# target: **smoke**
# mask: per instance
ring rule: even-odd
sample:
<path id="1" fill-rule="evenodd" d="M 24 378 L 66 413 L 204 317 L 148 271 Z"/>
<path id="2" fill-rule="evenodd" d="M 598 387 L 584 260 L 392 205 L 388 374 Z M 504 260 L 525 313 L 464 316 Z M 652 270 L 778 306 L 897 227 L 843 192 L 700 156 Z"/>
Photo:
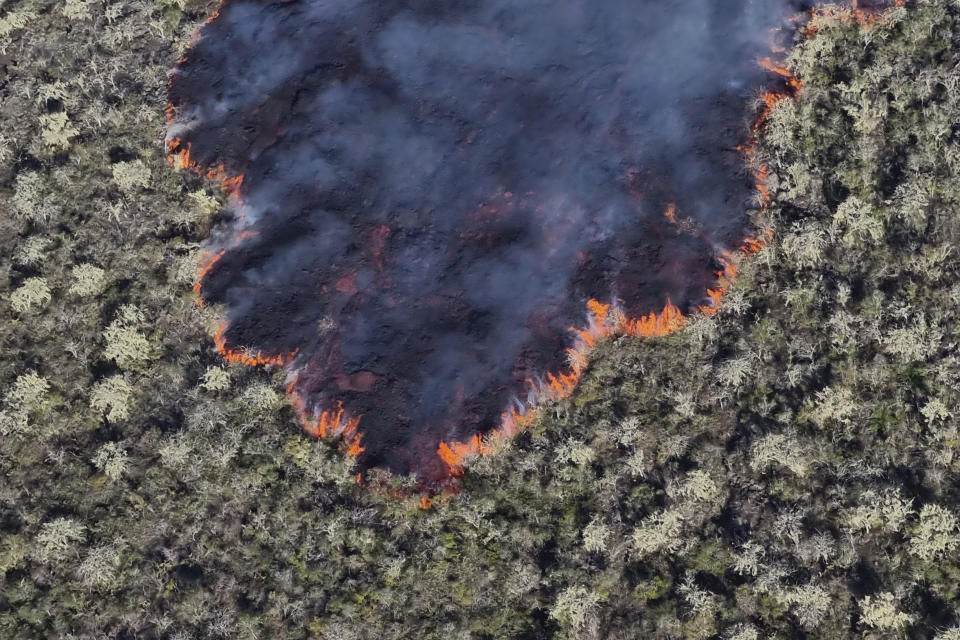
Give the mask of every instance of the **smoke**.
<path id="1" fill-rule="evenodd" d="M 617 301 L 634 316 L 660 308 L 668 298 L 682 308 L 705 303 L 705 290 L 713 283 L 717 252 L 743 240 L 753 190 L 736 148 L 749 137 L 750 100 L 771 78 L 755 62 L 769 51 L 772 35 L 800 6 L 787 0 L 298 0 L 232 0 L 225 3 L 171 77 L 171 141 L 201 166 L 244 178 L 226 218 L 210 240 L 211 251 L 226 250 L 204 278 L 203 297 L 227 309 L 226 345 L 296 355 L 290 367 L 298 372 L 294 388 L 313 412 L 338 406 L 360 419 L 364 463 L 437 478 L 446 470 L 435 454 L 439 441 L 460 440 L 495 427 L 512 401 L 525 399 L 533 379 L 563 368 L 571 327 L 584 324 L 586 300 Z M 676 222 L 663 214 L 674 203 Z"/>

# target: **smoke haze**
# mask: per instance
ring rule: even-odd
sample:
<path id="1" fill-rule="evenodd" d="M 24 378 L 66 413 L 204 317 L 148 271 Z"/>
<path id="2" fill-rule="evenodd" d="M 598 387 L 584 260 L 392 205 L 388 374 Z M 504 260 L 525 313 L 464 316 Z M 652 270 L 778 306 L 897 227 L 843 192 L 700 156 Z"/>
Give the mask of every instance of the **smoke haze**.
<path id="1" fill-rule="evenodd" d="M 314 412 L 341 404 L 350 415 L 361 416 L 363 463 L 437 478 L 445 472 L 436 445 L 495 428 L 510 402 L 526 399 L 531 380 L 564 367 L 571 326 L 583 326 L 586 300 L 617 301 L 634 316 L 661 308 L 668 297 L 682 309 L 705 303 L 705 290 L 713 283 L 717 251 L 738 245 L 745 233 L 753 189 L 737 148 L 749 136 L 751 98 L 772 79 L 756 62 L 768 53 L 773 32 L 801 7 L 786 0 L 310 0 L 276 1 L 228 0 L 172 75 L 170 99 L 176 113 L 168 135 L 200 165 L 243 177 L 242 186 L 208 248 L 225 252 L 204 278 L 203 299 L 226 307 L 228 346 L 297 354 L 290 367 L 298 371 L 295 389 Z M 676 224 L 663 214 L 674 202 Z"/>

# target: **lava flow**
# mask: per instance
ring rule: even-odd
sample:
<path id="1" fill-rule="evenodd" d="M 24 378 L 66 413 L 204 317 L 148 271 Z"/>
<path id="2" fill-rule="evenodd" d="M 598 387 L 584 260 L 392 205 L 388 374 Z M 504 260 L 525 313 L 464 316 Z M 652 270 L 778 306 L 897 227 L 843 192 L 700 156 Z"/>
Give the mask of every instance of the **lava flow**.
<path id="1" fill-rule="evenodd" d="M 401 0 L 227 0 L 204 26 L 170 77 L 167 144 L 173 166 L 191 168 L 222 183 L 230 204 L 207 244 L 195 287 L 199 304 L 221 304 L 225 318 L 214 339 L 218 350 L 233 363 L 287 367 L 290 395 L 310 435 L 337 438 L 363 469 L 378 465 L 432 483 L 460 473 L 464 460 L 531 423 L 542 400 L 569 396 L 585 369 L 590 348 L 609 335 L 663 336 L 684 327 L 689 312 L 714 314 L 742 256 L 759 250 L 767 237 L 749 238 L 747 209 L 769 203 L 765 168 L 756 164 L 751 140 L 779 100 L 803 88 L 784 66 L 768 58 L 770 33 L 810 6 L 790 0 L 694 0 L 666 3 L 649 0 L 480 0 L 466 4 Z M 751 130 L 747 115 L 755 86 L 780 86 L 764 95 L 765 108 Z"/>

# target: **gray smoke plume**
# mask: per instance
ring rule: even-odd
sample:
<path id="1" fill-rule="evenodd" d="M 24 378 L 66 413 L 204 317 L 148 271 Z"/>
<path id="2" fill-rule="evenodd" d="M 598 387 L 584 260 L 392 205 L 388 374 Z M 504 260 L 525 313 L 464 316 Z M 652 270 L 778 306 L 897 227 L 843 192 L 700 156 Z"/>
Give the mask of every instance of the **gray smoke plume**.
<path id="1" fill-rule="evenodd" d="M 204 298 L 227 308 L 227 344 L 283 354 L 296 349 L 297 389 L 314 411 L 342 404 L 350 414 L 362 416 L 363 462 L 437 479 L 446 471 L 434 453 L 440 440 L 460 440 L 495 427 L 513 398 L 523 399 L 533 378 L 562 369 L 571 326 L 583 326 L 587 299 L 616 300 L 635 315 L 661 308 L 668 297 L 683 308 L 702 303 L 714 276 L 716 251 L 740 244 L 753 191 L 736 148 L 749 138 L 752 97 L 773 79 L 757 65 L 775 34 L 801 6 L 788 0 L 228 0 L 173 74 L 169 97 L 176 113 L 168 138 L 201 165 L 244 177 L 237 200 L 210 242 L 212 251 L 227 250 L 203 282 Z M 677 225 L 663 214 L 675 202 Z"/>

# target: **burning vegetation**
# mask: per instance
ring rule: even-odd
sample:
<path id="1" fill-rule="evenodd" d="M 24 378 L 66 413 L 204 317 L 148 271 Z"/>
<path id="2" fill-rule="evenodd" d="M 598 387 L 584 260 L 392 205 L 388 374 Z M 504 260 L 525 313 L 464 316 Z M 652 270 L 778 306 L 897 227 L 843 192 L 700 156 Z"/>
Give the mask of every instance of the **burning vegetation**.
<path id="1" fill-rule="evenodd" d="M 566 350 L 570 368 L 558 374 L 548 372 L 536 389 L 530 406 L 514 408 L 502 415 L 500 426 L 485 439 L 481 434 L 475 434 L 465 442 L 441 442 L 437 453 L 448 466 L 452 475 L 460 475 L 465 460 L 471 456 L 484 454 L 493 450 L 497 440 L 515 435 L 519 430 L 529 425 L 537 416 L 537 405 L 545 401 L 558 401 L 570 397 L 588 364 L 590 351 L 603 339 L 618 335 L 627 335 L 642 338 L 654 338 L 666 336 L 684 328 L 688 319 L 679 308 L 668 300 L 661 311 L 635 317 L 628 316 L 619 305 L 604 304 L 592 298 L 587 302 L 588 324 L 586 328 L 570 328 L 575 337 L 573 346 Z M 729 286 L 735 278 L 740 258 L 760 251 L 769 235 L 759 238 L 748 238 L 739 248 L 739 255 L 729 252 L 722 252 L 718 259 L 724 267 L 715 273 L 717 280 L 713 287 L 706 290 L 707 304 L 700 305 L 696 312 L 712 315 L 716 313 Z"/>
<path id="2" fill-rule="evenodd" d="M 347 453 L 360 456 L 361 467 L 382 466 L 432 482 L 460 473 L 464 460 L 530 424 L 543 401 L 564 399 L 575 388 L 598 341 L 613 335 L 664 336 L 683 328 L 690 313 L 715 314 L 742 257 L 762 248 L 767 231 L 751 236 L 746 211 L 768 205 L 767 168 L 755 162 L 750 127 L 742 125 L 756 86 L 769 86 L 751 129 L 756 136 L 778 101 L 801 90 L 803 84 L 769 54 L 776 28 L 784 32 L 800 7 L 786 1 L 763 13 L 760 26 L 750 2 L 726 0 L 695 17 L 655 3 L 638 15 L 624 1 L 585 11 L 578 1 L 543 6 L 490 0 L 469 9 L 426 8 L 404 3 L 271 3 L 248 0 L 226 2 L 206 24 L 170 78 L 167 143 L 172 166 L 192 168 L 221 183 L 231 205 L 201 261 L 194 290 L 199 304 L 223 304 L 225 316 L 213 342 L 230 362 L 288 367 L 290 395 L 309 434 L 342 436 Z M 753 179 L 742 176 L 745 157 Z"/>
<path id="3" fill-rule="evenodd" d="M 0 216 L 2 345 L 0 544 L 0 638 L 204 638 L 488 640 L 852 638 L 960 639 L 960 263 L 955 259 L 960 215 L 960 3 L 918 0 L 883 15 L 836 9 L 814 11 L 790 51 L 760 50 L 748 64 L 772 97 L 743 104 L 746 116 L 699 120 L 706 132 L 727 121 L 745 199 L 776 235 L 732 229 L 729 240 L 698 210 L 668 161 L 627 167 L 623 203 L 645 203 L 641 245 L 657 251 L 628 253 L 616 243 L 571 255 L 585 277 L 539 281 L 535 293 L 557 282 L 557 325 L 524 324 L 525 288 L 496 300 L 489 315 L 474 313 L 479 256 L 513 245 L 518 282 L 531 256 L 554 268 L 549 248 L 581 243 L 547 215 L 589 201 L 575 175 L 536 156 L 526 165 L 564 178 L 552 193 L 495 181 L 447 213 L 407 206 L 431 187 L 455 206 L 447 181 L 470 186 L 492 169 L 513 177 L 516 166 L 483 164 L 492 132 L 514 140 L 532 127 L 504 128 L 501 92 L 476 92 L 491 127 L 456 138 L 484 171 L 454 153 L 414 190 L 398 171 L 351 171 L 340 186 L 315 158 L 338 155 L 333 172 L 373 146 L 385 163 L 405 147 L 378 143 L 401 124 L 375 128 L 368 104 L 356 99 L 317 129 L 332 134 L 356 121 L 345 146 L 316 135 L 300 155 L 287 138 L 303 132 L 272 89 L 242 76 L 248 64 L 277 62 L 236 57 L 193 123 L 218 117 L 235 81 L 259 99 L 232 114 L 264 119 L 224 127 L 216 155 L 188 127 L 189 112 L 170 111 L 181 138 L 172 163 L 194 162 L 202 175 L 243 177 L 198 266 L 195 246 L 209 236 L 211 210 L 197 176 L 172 175 L 157 147 L 173 38 L 183 38 L 197 19 L 180 4 L 22 0 L 2 9 L 0 37 L 25 35 L 8 48 L 5 112 L 18 136 L 3 143 L 14 161 L 0 164 L 14 215 Z M 404 402 L 419 396 L 385 376 L 410 370 L 400 383 L 429 380 L 419 360 L 465 348 L 488 334 L 459 332 L 465 312 L 479 330 L 486 318 L 516 320 L 542 350 L 517 357 L 506 380 L 520 392 L 480 397 L 435 390 L 453 416 L 490 408 L 492 432 L 475 423 L 459 432 L 417 428 Z M 356 37 L 359 55 L 295 76 L 298 96 L 311 72 L 332 90 L 361 85 L 392 97 L 376 103 L 385 114 L 406 95 L 367 60 L 371 41 Z M 457 476 L 458 493 L 418 492 L 416 480 L 374 467 L 355 473 L 385 451 Z M 217 344 L 231 360 L 277 359 L 268 367 L 229 366 L 202 344 L 213 316 L 222 314 Z M 698 287 L 626 287 L 670 267 L 667 258 L 689 267 L 674 274 Z M 412 271 L 440 255 L 452 278 L 409 287 Z M 317 200 L 344 226 L 313 232 L 309 204 Z M 617 138 L 578 136 L 587 167 Z M 403 420 L 392 444 L 376 429 L 377 409 Z M 694 24 L 711 2 L 667 3 Z M 316 109 L 311 101 L 295 113 L 312 118 L 343 104 L 341 92 Z M 400 164 L 431 155 L 436 136 L 424 136 Z M 433 26 L 449 23 L 448 3 L 427 1 Z M 428 98 L 444 61 L 412 84 Z M 551 242 L 518 244 L 532 226 L 552 233 Z M 561 99 L 580 98 L 575 82 L 552 86 Z M 405 199 L 379 220 L 368 220 L 388 205 L 377 193 Z M 427 115 L 445 113 L 435 100 L 410 101 Z M 300 214 L 265 213 L 265 203 L 287 203 Z M 540 12 L 553 31 L 571 17 Z M 73 128 L 50 147 L 56 120 Z M 374 337 L 381 360 L 360 363 Z M 591 109 L 580 113 L 584 126 L 604 120 Z M 446 295 L 466 281 L 459 308 Z M 358 202 L 367 206 L 356 221 L 344 212 Z M 316 256 L 336 256 L 336 269 L 316 262 Z M 504 412 L 517 435 L 504 439 Z M 198 296 L 188 285 L 199 266 Z M 573 216 L 601 224 L 602 214 Z M 258 22 L 250 11 L 234 23 Z"/>

